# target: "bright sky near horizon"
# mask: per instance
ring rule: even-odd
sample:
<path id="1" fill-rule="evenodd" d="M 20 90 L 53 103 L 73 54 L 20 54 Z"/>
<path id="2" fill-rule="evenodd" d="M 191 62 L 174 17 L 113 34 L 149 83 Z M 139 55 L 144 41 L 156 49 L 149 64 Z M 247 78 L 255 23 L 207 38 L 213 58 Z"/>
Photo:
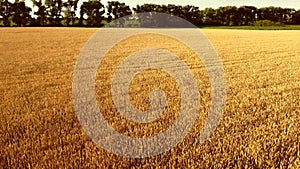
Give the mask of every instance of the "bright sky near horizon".
<path id="1" fill-rule="evenodd" d="M 146 3 L 163 4 L 187 5 L 192 5 L 200 7 L 200 9 L 204 9 L 208 7 L 217 8 L 221 6 L 236 6 L 238 7 L 246 5 L 249 6 L 254 6 L 259 8 L 262 7 L 267 7 L 271 6 L 287 8 L 294 8 L 299 11 L 300 7 L 300 0 L 119 0 L 119 2 L 123 2 L 130 6 L 132 8 L 136 6 L 137 4 L 141 5 Z M 25 0 L 26 4 L 30 7 L 32 8 L 32 1 L 30 0 Z M 107 1 L 113 1 L 111 0 L 101 0 L 102 3 L 106 4 Z M 80 5 L 84 0 L 79 0 Z M 13 1 L 15 0 L 11 0 L 9 1 Z"/>
<path id="2" fill-rule="evenodd" d="M 287 8 L 291 8 L 300 9 L 300 1 L 298 0 L 124 0 L 119 2 L 124 2 L 132 7 L 134 7 L 138 4 L 150 3 L 159 4 L 166 4 L 187 5 L 194 5 L 200 7 L 200 9 L 204 9 L 208 7 L 219 8 L 217 7 L 224 6 L 236 6 L 238 7 L 246 5 L 250 6 L 261 7 L 275 6 Z M 102 0 L 102 2 L 106 2 L 108 0 Z"/>

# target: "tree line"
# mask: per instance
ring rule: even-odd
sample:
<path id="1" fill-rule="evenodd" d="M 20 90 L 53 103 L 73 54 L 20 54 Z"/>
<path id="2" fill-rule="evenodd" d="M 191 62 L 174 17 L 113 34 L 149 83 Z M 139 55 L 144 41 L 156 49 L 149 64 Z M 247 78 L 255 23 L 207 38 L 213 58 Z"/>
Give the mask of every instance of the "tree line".
<path id="1" fill-rule="evenodd" d="M 156 13 L 163 13 L 170 14 L 170 16 L 177 16 L 187 20 L 197 26 L 227 26 L 260 25 L 300 25 L 300 10 L 296 10 L 292 8 L 270 7 L 257 8 L 253 6 L 243 6 L 239 7 L 233 6 L 220 7 L 216 9 L 212 8 L 207 8 L 203 10 L 196 6 L 190 5 L 183 6 L 170 4 L 166 5 L 148 4 L 138 5 L 132 8 L 124 3 L 117 1 L 109 1 L 106 6 L 99 0 L 92 0 L 84 1 L 79 7 L 79 0 L 32 0 L 33 4 L 38 10 L 32 13 L 32 8 L 26 6 L 25 1 L 16 0 L 12 3 L 7 0 L 0 0 L 0 26 L 68 26 L 91 27 L 99 27 L 114 20 L 118 20 L 118 24 L 130 26 L 146 26 L 147 23 L 142 21 L 141 18 L 135 17 L 133 16 L 137 13 L 147 12 Z M 132 15 L 126 20 L 118 19 L 130 15 Z"/>

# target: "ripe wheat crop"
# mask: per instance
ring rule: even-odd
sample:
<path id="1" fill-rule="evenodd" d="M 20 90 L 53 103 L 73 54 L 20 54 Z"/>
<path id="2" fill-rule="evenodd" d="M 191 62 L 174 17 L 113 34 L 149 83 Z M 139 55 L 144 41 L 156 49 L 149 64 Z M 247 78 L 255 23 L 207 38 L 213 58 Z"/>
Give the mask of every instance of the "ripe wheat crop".
<path id="1" fill-rule="evenodd" d="M 130 86 L 130 98 L 134 107 L 142 112 L 150 108 L 149 92 L 156 89 L 163 89 L 167 97 L 167 110 L 159 120 L 148 124 L 138 124 L 128 121 L 117 113 L 110 97 L 109 87 L 111 82 L 110 78 L 113 73 L 113 69 L 134 48 L 139 49 L 142 38 L 147 38 L 149 43 L 155 44 L 161 48 L 167 47 L 182 58 L 196 75 L 199 92 L 201 96 L 200 113 L 192 129 L 183 142 L 165 153 L 154 157 L 139 159 L 124 158 L 113 154 L 99 147 L 85 134 L 76 116 L 72 99 L 72 78 L 75 64 L 79 54 L 85 43 L 97 29 L 69 28 L 0 28 L 0 35 L 0 168 L 142 168 L 162 167 L 173 168 L 300 168 L 300 47 L 300 31 L 214 30 L 203 30 L 214 46 L 222 61 L 226 75 L 227 87 L 227 97 L 225 109 L 219 125 L 212 137 L 203 144 L 199 144 L 196 139 L 202 126 L 210 106 L 210 89 L 209 79 L 201 60 L 186 58 L 194 54 L 183 47 L 178 47 L 175 42 L 166 41 L 152 35 L 137 37 L 121 42 L 111 50 L 103 61 L 104 69 L 99 68 L 96 81 L 96 92 L 98 104 L 108 122 L 116 131 L 132 137 L 148 137 L 162 132 L 172 124 L 176 118 L 180 99 L 178 86 L 168 74 L 154 69 L 141 72 L 135 76 Z"/>

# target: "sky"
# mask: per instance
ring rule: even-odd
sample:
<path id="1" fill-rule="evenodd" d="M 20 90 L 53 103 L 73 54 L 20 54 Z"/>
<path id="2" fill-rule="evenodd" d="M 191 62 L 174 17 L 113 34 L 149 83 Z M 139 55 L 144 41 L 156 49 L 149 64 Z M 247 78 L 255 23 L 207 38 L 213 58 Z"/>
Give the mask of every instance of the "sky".
<path id="1" fill-rule="evenodd" d="M 150 3 L 161 4 L 166 4 L 187 5 L 194 5 L 200 7 L 200 9 L 204 9 L 208 7 L 219 8 L 217 7 L 224 6 L 236 6 L 238 7 L 246 5 L 251 6 L 259 7 L 278 6 L 282 7 L 300 9 L 300 1 L 298 0 L 124 0 L 119 2 L 124 2 L 132 7 L 136 6 L 138 4 Z M 102 0 L 102 2 L 106 2 L 106 0 L 104 1 Z"/>
<path id="2" fill-rule="evenodd" d="M 123 2 L 130 6 L 131 8 L 136 6 L 137 4 L 141 5 L 145 3 L 164 4 L 186 5 L 192 5 L 197 6 L 201 9 L 204 9 L 208 7 L 217 8 L 221 6 L 236 6 L 238 7 L 246 5 L 249 6 L 254 6 L 259 8 L 262 7 L 267 7 L 271 6 L 287 8 L 294 8 L 299 11 L 300 7 L 300 0 L 119 0 L 119 2 Z M 33 8 L 31 0 L 25 0 L 26 3 L 29 7 Z M 102 3 L 106 4 L 107 1 L 113 1 L 111 0 L 101 0 Z M 80 0 L 79 2 L 80 4 L 85 0 Z M 33 9 L 36 10 L 36 8 Z M 13 1 L 15 0 L 10 0 Z"/>

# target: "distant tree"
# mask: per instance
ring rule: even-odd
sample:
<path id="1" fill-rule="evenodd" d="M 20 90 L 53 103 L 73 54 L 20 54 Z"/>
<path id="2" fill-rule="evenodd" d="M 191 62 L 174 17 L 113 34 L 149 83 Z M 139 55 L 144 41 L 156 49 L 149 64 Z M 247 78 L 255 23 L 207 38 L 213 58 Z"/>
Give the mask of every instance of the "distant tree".
<path id="1" fill-rule="evenodd" d="M 219 21 L 218 20 L 217 13 L 216 15 L 216 10 L 212 8 L 206 8 L 203 12 L 203 23 L 208 26 L 219 25 L 220 25 Z"/>
<path id="2" fill-rule="evenodd" d="M 238 11 L 237 7 L 233 6 L 227 8 L 230 8 L 228 9 L 230 14 L 229 17 L 229 26 L 234 26 L 238 25 L 238 21 L 239 23 L 237 15 L 238 13 Z"/>
<path id="3" fill-rule="evenodd" d="M 217 20 L 218 21 L 220 25 L 228 25 L 229 15 L 229 14 L 226 7 L 218 7 L 220 8 L 216 9 L 215 13 Z"/>
<path id="4" fill-rule="evenodd" d="M 296 18 L 298 17 L 295 9 L 289 8 L 274 7 L 270 6 L 272 7 L 266 7 L 258 9 L 258 14 L 257 16 L 258 20 L 269 20 L 273 22 L 279 22 L 285 24 L 296 24 L 295 20 L 297 20 Z"/>
<path id="5" fill-rule="evenodd" d="M 149 4 L 145 4 L 141 6 L 137 5 L 137 7 L 132 9 L 137 13 L 147 12 L 147 13 L 139 15 L 139 20 L 142 26 L 145 27 L 186 27 L 186 26 L 190 27 L 192 25 L 185 22 L 181 22 L 184 21 L 178 18 L 179 17 L 180 17 L 186 20 L 187 20 L 195 25 L 199 25 L 202 24 L 202 14 L 198 7 L 188 5 L 186 6 L 180 6 L 172 4 L 164 5 Z M 171 15 L 162 15 L 157 13 L 162 13 L 169 14 Z"/>
<path id="6" fill-rule="evenodd" d="M 11 20 L 10 21 L 12 14 L 11 14 L 12 12 L 12 8 L 13 4 L 7 0 L 0 0 L 0 15 L 2 19 L 2 21 L 4 26 L 10 26 Z"/>
<path id="7" fill-rule="evenodd" d="M 31 18 L 30 14 L 31 8 L 30 8 L 26 6 L 24 1 L 19 2 L 21 1 L 16 0 L 14 4 L 12 6 L 12 21 L 19 26 L 25 26 L 30 24 Z"/>
<path id="8" fill-rule="evenodd" d="M 32 25 L 37 26 L 41 26 L 46 25 L 48 20 L 47 15 L 46 7 L 43 5 L 42 0 L 36 1 L 38 0 L 32 0 L 34 6 L 35 6 L 39 9 L 35 12 L 33 13 L 37 16 L 37 20 L 36 18 L 35 23 L 31 23 Z"/>
<path id="9" fill-rule="evenodd" d="M 291 8 L 284 8 L 283 11 L 284 11 L 283 13 L 283 17 L 281 22 L 285 24 L 292 24 L 292 20 L 293 16 L 295 13 L 296 12 L 295 9 Z"/>
<path id="10" fill-rule="evenodd" d="M 101 0 L 90 0 L 84 1 L 80 7 L 80 17 L 76 16 L 76 12 L 78 8 L 78 4 L 79 0 L 31 0 L 37 9 L 34 13 L 34 17 L 30 16 L 31 8 L 26 6 L 24 0 L 15 0 L 15 3 L 11 3 L 10 0 L 0 0 L 0 24 L 4 26 L 10 26 L 14 25 L 21 26 L 29 25 L 34 26 L 60 26 L 63 24 L 67 26 L 72 26 L 76 25 L 81 26 L 102 26 L 103 20 L 106 19 L 107 23 L 117 19 L 116 25 L 124 26 L 126 19 L 120 19 L 130 15 L 133 17 L 128 17 L 127 25 L 139 25 L 143 27 L 174 27 L 183 26 L 178 17 L 180 17 L 188 21 L 197 26 L 205 25 L 206 26 L 231 25 L 269 25 L 300 24 L 300 10 L 296 11 L 294 8 L 268 7 L 258 8 L 251 6 L 242 6 L 238 8 L 234 6 L 219 7 L 218 9 L 208 8 L 201 10 L 197 6 L 189 5 L 183 6 L 171 4 L 166 5 L 150 4 L 137 5 L 133 10 L 127 5 L 116 0 L 109 1 L 106 7 L 101 3 Z M 159 15 L 158 13 L 171 14 L 169 15 Z M 105 18 L 105 8 L 107 18 Z M 135 13 L 139 13 L 137 18 Z"/>
<path id="11" fill-rule="evenodd" d="M 77 8 L 78 2 L 80 0 L 68 0 L 65 2 L 63 2 L 63 7 L 65 8 L 64 13 L 64 18 L 67 26 L 74 25 L 75 25 L 76 15 Z"/>
<path id="12" fill-rule="evenodd" d="M 259 19 L 257 20 L 265 20 L 276 21 L 275 8 L 272 6 L 268 7 L 264 7 L 259 9 L 258 12 L 258 17 Z"/>
<path id="13" fill-rule="evenodd" d="M 137 5 L 137 7 L 132 9 L 137 13 L 148 12 L 155 12 L 157 8 L 158 6 L 159 8 L 159 5 L 153 4 L 145 4 L 141 5 Z"/>
<path id="14" fill-rule="evenodd" d="M 220 7 L 216 10 L 216 14 L 217 22 L 218 20 L 219 24 L 224 25 L 230 25 L 230 26 L 234 25 L 238 25 L 238 11 L 237 7 L 233 6 L 227 6 L 225 7 Z"/>
<path id="15" fill-rule="evenodd" d="M 170 27 L 175 26 L 174 23 L 175 22 L 173 17 L 165 15 L 165 16 L 160 15 L 160 13 L 164 13 L 168 14 L 175 15 L 176 11 L 176 10 L 178 7 L 172 4 L 166 5 L 149 4 L 145 4 L 140 6 L 138 4 L 136 8 L 133 8 L 133 10 L 137 13 L 141 13 L 139 16 L 139 22 L 140 22 L 142 27 Z M 173 21 L 173 25 L 172 23 Z"/>
<path id="16" fill-rule="evenodd" d="M 300 10 L 296 11 L 293 11 L 292 13 L 291 24 L 300 25 Z"/>
<path id="17" fill-rule="evenodd" d="M 192 6 L 190 5 L 186 5 L 188 6 L 183 6 L 181 9 L 181 15 L 180 13 L 179 17 L 183 17 L 182 18 L 187 20 L 197 26 L 198 26 L 202 25 L 203 21 L 202 22 L 203 16 L 204 15 L 200 12 L 199 7 Z M 175 14 L 175 15 L 179 16 L 176 14 Z M 177 9 L 176 11 L 178 11 Z"/>
<path id="18" fill-rule="evenodd" d="M 141 27 L 151 27 L 155 25 L 157 25 L 156 24 L 153 17 L 152 12 L 155 13 L 157 10 L 159 6 L 160 5 L 152 4 L 145 4 L 141 5 L 137 5 L 135 9 L 134 7 L 133 10 L 135 13 L 140 13 L 138 19 L 138 20 L 140 23 Z"/>
<path id="19" fill-rule="evenodd" d="M 238 25 L 252 25 L 256 20 L 256 18 L 257 8 L 252 6 L 242 6 L 238 8 L 236 19 L 237 19 Z"/>
<path id="20" fill-rule="evenodd" d="M 124 3 L 121 3 L 117 1 L 109 1 L 107 7 L 107 16 L 108 14 L 107 22 L 112 22 L 110 21 L 115 20 L 121 18 L 125 16 L 133 14 L 132 13 L 132 12 L 129 6 Z M 126 20 L 119 20 L 120 24 L 124 24 L 124 21 Z"/>
<path id="21" fill-rule="evenodd" d="M 45 0 L 45 4 L 47 12 L 48 21 L 49 21 L 51 26 L 60 26 L 61 24 L 61 22 L 63 18 L 62 19 L 62 15 L 61 12 L 62 14 L 63 1 L 61 0 Z"/>
<path id="22" fill-rule="evenodd" d="M 86 26 L 98 27 L 103 25 L 102 22 L 102 21 L 104 18 L 103 14 L 105 13 L 104 6 L 100 1 L 101 0 L 90 0 L 87 2 L 83 2 L 80 9 L 80 22 L 79 20 L 80 25 L 83 25 L 83 20 L 85 20 L 87 21 L 87 25 Z M 87 19 L 83 18 L 86 17 L 87 17 Z"/>

